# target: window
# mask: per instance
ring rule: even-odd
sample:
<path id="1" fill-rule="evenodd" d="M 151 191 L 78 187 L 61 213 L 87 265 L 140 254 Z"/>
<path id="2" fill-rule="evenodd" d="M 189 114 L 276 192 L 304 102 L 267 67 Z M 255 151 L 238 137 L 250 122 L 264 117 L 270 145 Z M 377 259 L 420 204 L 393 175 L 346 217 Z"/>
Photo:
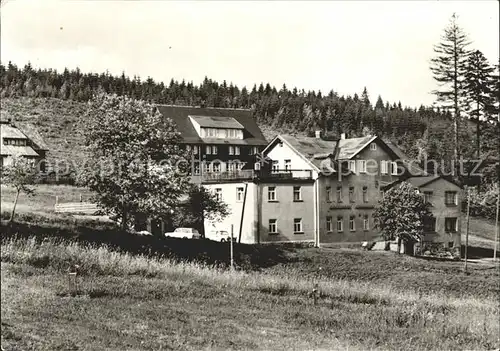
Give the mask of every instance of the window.
<path id="1" fill-rule="evenodd" d="M 24 139 L 5 138 L 4 138 L 4 145 L 24 146 L 26 146 L 26 140 Z"/>
<path id="2" fill-rule="evenodd" d="M 234 149 L 234 154 L 236 155 L 240 155 L 240 148 L 239 146 L 235 146 Z"/>
<path id="3" fill-rule="evenodd" d="M 193 169 L 193 174 L 195 175 L 199 175 L 200 173 L 200 163 L 198 162 L 194 162 Z"/>
<path id="4" fill-rule="evenodd" d="M 196 155 L 198 154 L 199 148 L 199 147 L 195 145 L 194 147 L 193 145 L 192 151 L 193 149 L 193 154 Z"/>
<path id="5" fill-rule="evenodd" d="M 277 234 L 277 219 L 269 219 L 269 234 Z"/>
<path id="6" fill-rule="evenodd" d="M 209 155 L 211 154 L 211 151 L 212 149 L 210 145 L 207 145 L 206 148 L 206 154 Z"/>
<path id="7" fill-rule="evenodd" d="M 277 160 L 273 160 L 272 163 L 272 172 L 278 172 L 279 168 L 279 162 Z"/>
<path id="8" fill-rule="evenodd" d="M 268 188 L 268 201 L 277 201 L 276 191 L 276 187 L 272 186 L 271 186 L 269 187 Z"/>
<path id="9" fill-rule="evenodd" d="M 236 190 L 236 200 L 237 202 L 241 202 L 243 201 L 244 193 L 244 188 L 242 187 L 237 187 Z"/>
<path id="10" fill-rule="evenodd" d="M 391 174 L 394 175 L 398 175 L 398 167 L 397 162 L 391 162 Z"/>
<path id="11" fill-rule="evenodd" d="M 449 206 L 456 206 L 457 204 L 457 193 L 452 191 L 445 191 L 445 204 Z"/>
<path id="12" fill-rule="evenodd" d="M 220 188 L 216 188 L 215 191 L 215 196 L 217 200 L 217 201 L 221 201 L 222 199 L 222 189 Z"/>
<path id="13" fill-rule="evenodd" d="M 354 187 L 349 187 L 349 200 L 351 203 L 355 202 L 354 193 Z"/>
<path id="14" fill-rule="evenodd" d="M 229 155 L 234 155 L 234 147 L 233 146 L 229 146 Z"/>
<path id="15" fill-rule="evenodd" d="M 458 228 L 457 227 L 457 218 L 455 217 L 449 217 L 445 218 L 445 231 L 449 233 L 453 233 L 457 232 Z"/>
<path id="16" fill-rule="evenodd" d="M 229 172 L 234 172 L 236 170 L 236 166 L 234 162 L 227 162 L 226 165 L 226 170 Z"/>
<path id="17" fill-rule="evenodd" d="M 388 174 L 388 161 L 382 160 L 380 165 L 381 167 L 381 174 Z"/>
<path id="18" fill-rule="evenodd" d="M 233 129 L 226 129 L 224 130 L 220 130 L 219 137 L 223 137 L 231 139 L 242 139 L 242 132 L 241 130 Z"/>
<path id="19" fill-rule="evenodd" d="M 327 232 L 332 232 L 333 230 L 333 223 L 332 218 L 331 216 L 327 216 L 326 219 L 326 228 Z"/>
<path id="20" fill-rule="evenodd" d="M 254 146 L 250 148 L 249 153 L 251 155 L 255 155 L 259 153 L 259 151 L 258 147 Z"/>
<path id="21" fill-rule="evenodd" d="M 366 203 L 368 202 L 368 197 L 367 186 L 363 186 L 363 194 L 362 192 L 363 198 L 363 202 Z"/>
<path id="22" fill-rule="evenodd" d="M 332 187 L 328 186 L 326 188 L 326 200 L 327 202 L 331 202 L 331 188 Z"/>
<path id="23" fill-rule="evenodd" d="M 370 150 L 377 150 L 377 146 L 376 143 L 371 143 L 370 146 Z"/>
<path id="24" fill-rule="evenodd" d="M 436 228 L 436 218 L 432 216 L 430 217 L 428 217 L 424 218 L 423 227 L 424 232 L 435 232 Z"/>
<path id="25" fill-rule="evenodd" d="M 432 199 L 433 193 L 432 191 L 424 191 L 424 202 L 429 203 L 430 203 Z"/>
<path id="26" fill-rule="evenodd" d="M 340 186 L 338 186 L 336 191 L 337 197 L 337 202 L 340 203 L 342 202 L 342 187 Z"/>
<path id="27" fill-rule="evenodd" d="M 343 218 L 342 216 L 338 216 L 337 219 L 337 231 L 339 232 L 343 232 Z"/>
<path id="28" fill-rule="evenodd" d="M 355 218 L 354 216 L 350 216 L 349 221 L 349 229 L 350 231 L 354 231 L 356 230 L 355 227 Z"/>
<path id="29" fill-rule="evenodd" d="M 218 149 L 217 146 L 213 145 L 215 146 L 212 146 L 212 154 L 215 155 L 218 153 Z"/>
<path id="30" fill-rule="evenodd" d="M 301 187 L 299 186 L 294 186 L 293 189 L 293 201 L 302 201 L 301 196 Z"/>
<path id="31" fill-rule="evenodd" d="M 366 160 L 361 160 L 357 161 L 359 162 L 359 173 L 366 173 L 366 168 L 367 170 L 366 164 Z"/>
<path id="32" fill-rule="evenodd" d="M 363 229 L 364 231 L 368 231 L 369 229 L 369 219 L 368 215 L 364 215 L 363 220 Z"/>
<path id="33" fill-rule="evenodd" d="M 351 172 L 356 173 L 356 161 L 354 160 L 350 160 L 348 164 L 348 167 Z"/>
<path id="34" fill-rule="evenodd" d="M 294 218 L 294 233 L 301 233 L 303 232 L 302 225 L 302 219 L 300 218 Z"/>
<path id="35" fill-rule="evenodd" d="M 222 172 L 221 171 L 221 164 L 219 162 L 215 162 L 215 164 L 214 162 L 212 166 L 213 168 L 213 172 L 218 173 Z"/>
<path id="36" fill-rule="evenodd" d="M 209 167 L 209 163 L 205 162 L 203 162 L 202 167 L 203 174 L 204 173 L 209 173 L 210 171 Z"/>
<path id="37" fill-rule="evenodd" d="M 287 159 L 289 160 L 284 160 L 285 167 L 285 171 L 290 171 L 291 169 L 291 160 Z"/>

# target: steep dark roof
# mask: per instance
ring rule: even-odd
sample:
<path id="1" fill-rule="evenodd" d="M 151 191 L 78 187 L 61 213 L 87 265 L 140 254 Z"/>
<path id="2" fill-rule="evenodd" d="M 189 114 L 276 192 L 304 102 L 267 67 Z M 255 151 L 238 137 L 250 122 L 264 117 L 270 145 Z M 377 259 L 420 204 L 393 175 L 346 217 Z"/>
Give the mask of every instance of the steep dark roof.
<path id="1" fill-rule="evenodd" d="M 177 129 L 181 134 L 185 143 L 201 144 L 205 143 L 218 144 L 225 144 L 256 145 L 267 145 L 266 140 L 258 126 L 251 110 L 237 109 L 211 108 L 190 107 L 163 105 L 157 105 L 158 110 L 164 117 L 171 118 L 176 125 Z M 189 118 L 190 114 L 192 116 L 221 117 L 228 117 L 235 120 L 244 127 L 244 140 L 211 139 L 209 140 L 200 138 Z"/>

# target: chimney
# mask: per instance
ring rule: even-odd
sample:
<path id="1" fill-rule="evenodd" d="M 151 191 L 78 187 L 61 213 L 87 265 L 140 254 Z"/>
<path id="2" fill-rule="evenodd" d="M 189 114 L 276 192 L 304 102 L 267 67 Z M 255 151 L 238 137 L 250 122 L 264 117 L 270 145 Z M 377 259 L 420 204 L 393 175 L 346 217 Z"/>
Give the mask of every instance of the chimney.
<path id="1" fill-rule="evenodd" d="M 346 133 L 341 133 L 341 140 L 345 140 L 346 138 Z"/>
<path id="2" fill-rule="evenodd" d="M 321 131 L 320 130 L 316 130 L 315 133 L 315 137 L 318 139 L 322 138 L 321 137 Z"/>

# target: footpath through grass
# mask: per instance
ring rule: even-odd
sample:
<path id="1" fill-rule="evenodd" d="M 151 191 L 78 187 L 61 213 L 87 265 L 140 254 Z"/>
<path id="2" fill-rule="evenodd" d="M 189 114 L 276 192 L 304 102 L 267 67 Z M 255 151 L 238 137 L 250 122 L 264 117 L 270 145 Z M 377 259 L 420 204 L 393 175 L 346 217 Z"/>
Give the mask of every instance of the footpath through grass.
<path id="1" fill-rule="evenodd" d="M 192 263 L 176 263 L 168 259 L 146 257 L 111 251 L 105 247 L 93 248 L 74 243 L 57 243 L 52 239 L 43 240 L 5 238 L 1 248 L 2 270 L 2 345 L 5 350 L 95 350 L 262 349 L 397 349 L 402 350 L 429 349 L 439 350 L 450 349 L 486 350 L 498 348 L 499 313 L 497 295 L 490 292 L 478 297 L 449 294 L 445 291 L 425 290 L 426 280 L 422 280 L 423 289 L 396 287 L 376 277 L 360 280 L 334 278 L 324 272 L 318 276 L 298 270 L 305 260 L 297 259 L 297 265 L 286 269 L 279 265 L 261 272 L 234 271 Z M 66 268 L 73 264 L 79 264 L 81 273 L 78 296 L 69 296 Z M 315 260 L 324 254 L 345 256 L 350 250 L 326 250 L 320 253 L 307 249 L 302 249 Z M 316 306 L 310 294 L 315 283 L 319 289 Z M 351 268 L 362 272 L 365 267 Z M 492 273 L 483 279 L 494 278 Z M 411 261 L 403 264 L 411 268 Z"/>

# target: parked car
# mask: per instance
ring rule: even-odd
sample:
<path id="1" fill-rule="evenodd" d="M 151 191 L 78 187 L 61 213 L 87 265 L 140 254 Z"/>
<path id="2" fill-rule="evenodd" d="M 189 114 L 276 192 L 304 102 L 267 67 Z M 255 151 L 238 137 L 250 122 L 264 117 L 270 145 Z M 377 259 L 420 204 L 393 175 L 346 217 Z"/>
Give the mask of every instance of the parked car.
<path id="1" fill-rule="evenodd" d="M 222 230 L 215 230 L 217 231 L 212 231 L 207 233 L 206 236 L 206 238 L 212 240 L 222 242 L 229 242 L 231 239 L 230 233 L 228 231 Z M 233 237 L 233 242 L 237 240 L 235 239 L 237 238 Z"/>
<path id="2" fill-rule="evenodd" d="M 142 230 L 140 231 L 133 232 L 137 235 L 150 236 L 152 236 L 152 233 L 146 230 Z"/>
<path id="3" fill-rule="evenodd" d="M 196 229 L 192 228 L 178 228 L 173 231 L 174 232 L 169 232 L 165 233 L 165 237 L 170 238 L 170 237 L 174 238 L 191 239 L 199 239 L 201 238 L 201 234 Z"/>

